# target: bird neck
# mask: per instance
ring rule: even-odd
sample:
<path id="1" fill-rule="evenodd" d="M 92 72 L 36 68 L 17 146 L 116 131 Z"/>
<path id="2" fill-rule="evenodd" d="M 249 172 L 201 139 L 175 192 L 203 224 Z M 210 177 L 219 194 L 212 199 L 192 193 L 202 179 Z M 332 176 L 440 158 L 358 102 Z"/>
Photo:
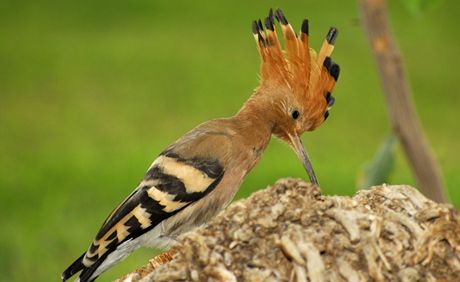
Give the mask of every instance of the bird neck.
<path id="1" fill-rule="evenodd" d="M 271 107 L 270 102 L 262 92 L 258 91 L 251 96 L 251 97 L 243 106 L 237 114 L 231 118 L 234 123 L 237 130 L 244 136 L 246 145 L 254 147 L 252 148 L 263 151 L 269 142 L 274 126 L 274 121 L 273 112 L 270 107 Z"/>

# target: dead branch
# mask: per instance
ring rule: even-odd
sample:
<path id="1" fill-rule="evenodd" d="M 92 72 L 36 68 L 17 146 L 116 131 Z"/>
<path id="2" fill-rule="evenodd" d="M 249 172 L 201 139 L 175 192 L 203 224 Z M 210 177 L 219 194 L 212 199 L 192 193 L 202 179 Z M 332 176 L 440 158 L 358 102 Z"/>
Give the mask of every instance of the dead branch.
<path id="1" fill-rule="evenodd" d="M 363 23 L 366 30 L 370 45 L 376 60 L 387 104 L 393 130 L 398 137 L 415 176 L 419 187 L 424 194 L 431 199 L 438 202 L 446 202 L 446 198 L 440 173 L 439 167 L 434 158 L 419 122 L 413 102 L 410 89 L 405 77 L 401 55 L 395 42 L 390 26 L 387 14 L 385 0 L 358 0 L 361 10 L 363 19 Z"/>

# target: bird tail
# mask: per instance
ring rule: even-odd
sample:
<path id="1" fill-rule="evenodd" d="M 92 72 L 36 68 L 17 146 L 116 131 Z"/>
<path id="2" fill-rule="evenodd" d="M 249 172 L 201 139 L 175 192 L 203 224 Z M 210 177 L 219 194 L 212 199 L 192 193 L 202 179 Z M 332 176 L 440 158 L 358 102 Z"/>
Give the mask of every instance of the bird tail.
<path id="1" fill-rule="evenodd" d="M 62 282 L 67 280 L 74 275 L 86 267 L 85 266 L 83 263 L 83 259 L 85 254 L 84 252 L 80 257 L 71 264 L 61 275 Z"/>
<path id="2" fill-rule="evenodd" d="M 61 278 L 63 282 L 67 280 L 77 273 L 81 271 L 80 275 L 76 281 L 81 282 L 87 282 L 94 281 L 97 277 L 93 277 L 93 274 L 104 260 L 104 258 L 97 261 L 92 265 L 88 267 L 83 264 L 83 260 L 86 253 L 82 255 L 74 262 L 61 274 Z"/>

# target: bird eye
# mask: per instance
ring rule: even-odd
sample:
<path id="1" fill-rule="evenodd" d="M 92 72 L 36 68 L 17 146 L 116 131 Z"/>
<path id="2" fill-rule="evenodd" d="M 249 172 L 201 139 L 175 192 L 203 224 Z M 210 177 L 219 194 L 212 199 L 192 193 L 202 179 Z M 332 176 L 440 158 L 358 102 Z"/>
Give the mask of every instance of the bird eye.
<path id="1" fill-rule="evenodd" d="M 295 120 L 298 118 L 300 114 L 299 111 L 295 110 L 294 110 L 291 115 L 293 116 L 291 117 Z"/>

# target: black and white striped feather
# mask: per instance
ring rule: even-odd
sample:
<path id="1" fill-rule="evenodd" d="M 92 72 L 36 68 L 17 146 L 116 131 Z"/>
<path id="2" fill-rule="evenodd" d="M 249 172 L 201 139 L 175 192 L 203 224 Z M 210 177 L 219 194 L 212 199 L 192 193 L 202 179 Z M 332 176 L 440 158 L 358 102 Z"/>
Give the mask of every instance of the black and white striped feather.
<path id="1" fill-rule="evenodd" d="M 165 151 L 156 159 L 148 170 L 140 184 L 133 193 L 129 196 L 110 214 L 101 227 L 89 249 L 68 268 L 62 274 L 63 282 L 81 270 L 79 282 L 92 281 L 104 270 L 101 266 L 111 254 L 131 241 L 152 230 L 162 222 L 213 191 L 224 175 L 224 169 L 217 159 L 206 157 L 200 157 L 186 158 L 170 149 Z M 122 257 L 119 261 L 128 254 L 122 254 Z"/>

